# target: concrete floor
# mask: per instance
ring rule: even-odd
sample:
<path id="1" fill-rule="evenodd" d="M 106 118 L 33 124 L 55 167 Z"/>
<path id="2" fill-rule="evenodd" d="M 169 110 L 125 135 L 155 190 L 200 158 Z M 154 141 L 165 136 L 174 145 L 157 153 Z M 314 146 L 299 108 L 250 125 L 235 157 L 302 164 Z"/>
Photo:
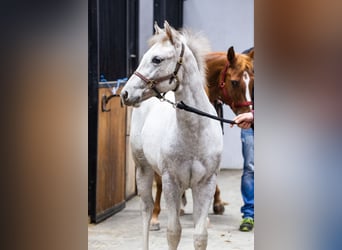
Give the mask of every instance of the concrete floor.
<path id="1" fill-rule="evenodd" d="M 221 196 L 223 200 L 229 203 L 225 208 L 225 213 L 222 215 L 214 215 L 211 208 L 209 214 L 210 224 L 208 230 L 209 236 L 207 250 L 219 250 L 223 249 L 236 250 L 250 250 L 254 249 L 254 231 L 248 232 L 240 232 L 238 229 L 241 219 L 240 208 L 242 204 L 240 189 L 241 170 L 221 170 L 218 179 L 218 183 L 221 190 Z M 140 208 L 140 202 L 139 197 L 135 197 L 127 202 L 125 209 L 97 225 L 93 224 L 88 224 L 88 250 L 135 250 L 142 249 L 142 234 Z M 182 235 L 178 249 L 183 250 L 188 250 L 193 249 L 193 239 L 192 204 L 191 190 L 187 190 L 187 199 L 188 203 L 185 208 L 185 215 L 181 217 Z M 162 210 L 160 215 L 161 231 L 150 231 L 150 250 L 167 250 L 166 228 L 167 215 L 163 196 L 162 199 Z"/>

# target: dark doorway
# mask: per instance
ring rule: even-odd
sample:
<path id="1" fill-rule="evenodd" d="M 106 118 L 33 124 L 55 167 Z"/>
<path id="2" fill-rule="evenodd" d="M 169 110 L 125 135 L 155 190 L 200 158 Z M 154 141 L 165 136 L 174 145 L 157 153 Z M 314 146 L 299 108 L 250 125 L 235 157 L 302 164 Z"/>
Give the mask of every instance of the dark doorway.
<path id="1" fill-rule="evenodd" d="M 164 0 L 154 0 L 154 20 L 157 21 L 157 22 L 159 26 L 163 27 L 164 20 L 167 20 L 169 24 L 173 27 L 177 29 L 182 27 L 183 25 L 183 4 L 184 0 L 176 0 L 172 1 Z"/>
<path id="2" fill-rule="evenodd" d="M 88 72 L 88 192 L 88 214 L 92 222 L 98 222 L 106 218 L 116 212 L 124 208 L 125 202 L 124 186 L 125 184 L 125 156 L 125 137 L 126 109 L 122 108 L 114 109 L 118 101 L 113 101 L 112 112 L 104 114 L 99 107 L 99 103 L 103 89 L 116 84 L 118 79 L 128 77 L 137 66 L 138 40 L 139 0 L 89 0 L 88 5 L 88 39 L 89 43 Z M 117 150 L 118 154 L 115 159 L 105 158 L 101 155 L 109 152 L 103 152 L 103 148 L 112 148 L 111 153 Z M 114 138 L 106 139 L 107 134 L 115 137 Z M 113 176 L 112 181 L 110 181 L 108 176 Z M 107 143 L 103 146 L 101 143 Z M 109 125 L 104 127 L 103 124 Z M 102 178 L 100 183 L 99 178 Z"/>

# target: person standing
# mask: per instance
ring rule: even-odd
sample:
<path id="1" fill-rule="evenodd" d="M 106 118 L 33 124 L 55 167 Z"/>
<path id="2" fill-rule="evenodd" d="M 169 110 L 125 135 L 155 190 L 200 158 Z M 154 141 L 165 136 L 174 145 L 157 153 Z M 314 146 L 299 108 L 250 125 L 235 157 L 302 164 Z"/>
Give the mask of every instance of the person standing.
<path id="1" fill-rule="evenodd" d="M 240 114 L 234 118 L 235 122 L 241 129 L 242 152 L 244 161 L 242 178 L 241 179 L 241 189 L 242 197 L 244 205 L 241 207 L 242 219 L 239 230 L 245 232 L 251 231 L 254 226 L 254 111 Z"/>

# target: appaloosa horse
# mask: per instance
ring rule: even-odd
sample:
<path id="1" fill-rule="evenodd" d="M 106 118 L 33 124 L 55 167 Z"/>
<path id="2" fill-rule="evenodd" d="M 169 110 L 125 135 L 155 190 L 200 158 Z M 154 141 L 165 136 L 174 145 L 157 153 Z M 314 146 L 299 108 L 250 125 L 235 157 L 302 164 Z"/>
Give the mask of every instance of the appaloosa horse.
<path id="1" fill-rule="evenodd" d="M 207 74 L 206 75 L 206 91 L 211 103 L 214 105 L 217 112 L 221 117 L 223 116 L 222 103 L 229 105 L 235 114 L 247 112 L 250 110 L 252 104 L 254 85 L 254 69 L 253 65 L 254 55 L 254 47 L 241 54 L 235 53 L 234 48 L 230 47 L 227 52 L 211 52 L 206 55 Z M 162 189 L 161 177 L 155 174 L 156 188 L 155 202 L 150 227 L 151 231 L 160 230 L 159 216 L 161 209 L 160 204 Z M 223 214 L 225 205 L 220 196 L 220 190 L 218 186 L 216 187 L 213 204 L 213 210 L 215 214 Z M 182 200 L 184 207 L 187 201 L 184 194 Z"/>
<path id="2" fill-rule="evenodd" d="M 149 226 L 153 208 L 152 185 L 155 171 L 161 176 L 165 199 L 168 209 L 167 239 L 169 250 L 177 250 L 181 235 L 181 226 L 179 217 L 181 197 L 186 189 L 191 188 L 193 200 L 193 216 L 195 228 L 194 237 L 194 249 L 199 250 L 206 250 L 208 241 L 207 220 L 208 212 L 215 189 L 223 147 L 223 140 L 220 125 L 218 121 L 204 117 L 175 108 L 166 102 L 161 102 L 153 96 L 161 97 L 166 93 L 166 98 L 173 99 L 177 104 L 181 101 L 213 115 L 216 113 L 207 96 L 204 88 L 205 82 L 205 55 L 208 51 L 209 43 L 204 37 L 174 30 L 166 21 L 162 30 L 155 24 L 156 33 L 151 40 L 151 47 L 144 55 L 136 71 L 130 78 L 120 93 L 123 104 L 134 106 L 132 114 L 130 142 L 137 171 L 137 187 L 142 203 L 143 231 L 143 249 L 148 250 Z"/>

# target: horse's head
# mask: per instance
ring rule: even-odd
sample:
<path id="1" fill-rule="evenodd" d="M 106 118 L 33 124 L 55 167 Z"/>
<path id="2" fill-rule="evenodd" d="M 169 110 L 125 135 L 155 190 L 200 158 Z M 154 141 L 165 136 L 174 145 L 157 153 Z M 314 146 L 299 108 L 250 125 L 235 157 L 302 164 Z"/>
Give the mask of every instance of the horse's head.
<path id="1" fill-rule="evenodd" d="M 219 99 L 231 107 L 234 113 L 238 114 L 248 112 L 252 104 L 254 88 L 254 70 L 253 65 L 254 53 L 254 49 L 247 54 L 239 54 L 235 53 L 234 48 L 230 47 L 227 52 L 227 54 L 221 53 L 213 53 L 207 56 L 207 61 L 208 71 L 207 78 L 209 90 L 209 97 L 212 102 L 217 99 Z"/>
<path id="2" fill-rule="evenodd" d="M 121 92 L 121 99 L 124 104 L 137 106 L 143 101 L 154 96 L 160 96 L 160 93 L 165 93 L 171 90 L 175 90 L 178 88 L 179 80 L 182 76 L 182 70 L 180 70 L 184 52 L 184 45 L 181 41 L 181 36 L 179 32 L 174 29 L 165 21 L 164 25 L 164 29 L 162 29 L 155 23 L 155 33 L 150 41 L 151 47 L 144 55 L 135 73 L 128 80 Z"/>
<path id="3" fill-rule="evenodd" d="M 234 113 L 238 114 L 250 111 L 251 106 L 252 104 L 254 88 L 254 70 L 253 66 L 254 50 L 250 51 L 249 54 L 239 54 L 235 53 L 234 48 L 230 47 L 227 52 L 227 57 L 228 63 L 221 75 L 221 84 L 223 95 L 226 100 L 228 95 L 231 99 L 228 103 L 234 112 Z"/>
<path id="4" fill-rule="evenodd" d="M 227 58 L 228 62 L 225 75 L 222 71 L 223 76 L 222 79 L 225 83 L 224 85 L 225 91 L 231 98 L 231 103 L 228 103 L 236 114 L 247 112 L 250 110 L 250 107 L 254 98 L 253 94 L 254 90 L 254 70 L 253 66 L 254 50 L 250 51 L 249 54 L 236 54 L 233 47 L 230 47 L 227 52 Z"/>

